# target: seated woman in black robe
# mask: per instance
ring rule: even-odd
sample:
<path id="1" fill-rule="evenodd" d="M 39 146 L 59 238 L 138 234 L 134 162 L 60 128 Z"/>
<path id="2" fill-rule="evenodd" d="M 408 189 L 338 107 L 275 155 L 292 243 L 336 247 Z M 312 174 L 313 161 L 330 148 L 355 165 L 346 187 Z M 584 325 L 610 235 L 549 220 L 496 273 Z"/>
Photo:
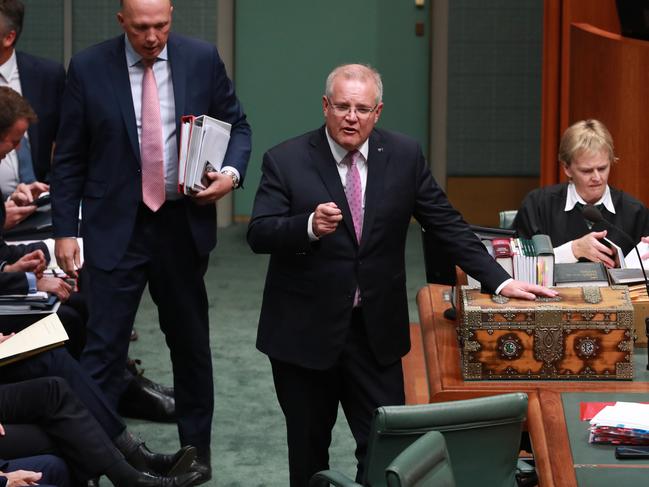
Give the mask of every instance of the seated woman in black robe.
<path id="1" fill-rule="evenodd" d="M 521 238 L 528 238 L 536 234 L 548 234 L 555 248 L 555 262 L 561 263 L 585 260 L 604 263 L 607 267 L 614 267 L 614 252 L 601 241 L 605 237 L 621 247 L 625 255 L 633 249 L 632 243 L 613 227 L 618 227 L 628 234 L 636 244 L 642 240 L 649 243 L 649 211 L 640 201 L 621 191 L 607 185 L 612 165 L 616 160 L 612 138 L 606 127 L 598 120 L 590 119 L 577 122 L 568 128 L 561 138 L 559 150 L 559 162 L 570 181 L 533 190 L 524 199 L 514 222 L 514 227 Z M 606 222 L 591 223 L 585 218 L 581 210 L 587 204 L 596 205 Z"/>

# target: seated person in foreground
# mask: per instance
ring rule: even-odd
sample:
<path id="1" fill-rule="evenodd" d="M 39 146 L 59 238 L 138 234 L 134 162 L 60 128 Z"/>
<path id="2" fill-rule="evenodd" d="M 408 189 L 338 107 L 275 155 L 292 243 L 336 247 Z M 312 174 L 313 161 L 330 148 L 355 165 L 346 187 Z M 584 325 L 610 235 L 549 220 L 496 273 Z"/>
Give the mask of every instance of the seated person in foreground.
<path id="1" fill-rule="evenodd" d="M 565 131 L 560 141 L 559 160 L 569 181 L 559 184 L 533 190 L 525 197 L 514 222 L 514 228 L 522 238 L 529 238 L 536 234 L 548 234 L 555 248 L 555 263 L 568 263 L 583 260 L 602 263 L 608 267 L 615 267 L 615 252 L 601 242 L 604 236 L 621 247 L 625 255 L 633 250 L 630 241 L 611 225 L 617 226 L 629 235 L 636 244 L 642 240 L 649 242 L 645 236 L 649 235 L 649 211 L 640 201 L 621 191 L 607 185 L 612 164 L 616 161 L 612 137 L 606 127 L 599 120 L 590 119 L 577 122 Z M 605 222 L 592 223 L 585 218 L 581 210 L 586 204 L 595 205 L 601 212 L 603 217 L 610 225 Z"/>

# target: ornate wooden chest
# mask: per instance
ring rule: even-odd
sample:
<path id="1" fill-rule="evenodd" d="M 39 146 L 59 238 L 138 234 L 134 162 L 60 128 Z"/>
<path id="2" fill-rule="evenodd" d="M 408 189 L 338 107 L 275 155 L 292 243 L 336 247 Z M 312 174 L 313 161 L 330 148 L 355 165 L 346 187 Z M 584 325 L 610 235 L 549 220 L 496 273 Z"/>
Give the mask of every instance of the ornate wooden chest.
<path id="1" fill-rule="evenodd" d="M 479 290 L 466 287 L 461 288 L 461 313 L 458 331 L 461 348 L 463 377 L 467 380 L 518 379 L 531 380 L 564 379 L 601 380 L 629 380 L 633 378 L 632 354 L 633 350 L 633 310 L 626 286 L 559 288 L 559 296 L 531 301 L 481 294 Z"/>

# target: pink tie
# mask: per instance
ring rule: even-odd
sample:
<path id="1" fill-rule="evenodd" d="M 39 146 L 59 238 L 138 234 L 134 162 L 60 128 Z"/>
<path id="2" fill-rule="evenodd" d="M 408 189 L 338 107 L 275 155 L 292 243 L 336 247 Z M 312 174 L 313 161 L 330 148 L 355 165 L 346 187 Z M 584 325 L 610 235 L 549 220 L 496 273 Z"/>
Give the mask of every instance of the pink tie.
<path id="1" fill-rule="evenodd" d="M 352 217 L 357 240 L 360 244 L 363 223 L 362 190 L 361 180 L 357 165 L 360 153 L 357 149 L 348 153 L 345 157 L 346 163 L 349 167 L 346 175 L 345 192 Z M 353 306 L 358 307 L 361 303 L 360 290 L 357 286 L 354 296 Z"/>
<path id="2" fill-rule="evenodd" d="M 142 184 L 143 202 L 154 212 L 158 210 L 165 201 L 165 191 L 163 163 L 162 127 L 157 86 L 152 67 L 153 63 L 142 60 L 144 67 L 144 74 L 142 84 L 141 119 L 141 150 Z"/>
<path id="3" fill-rule="evenodd" d="M 348 153 L 345 158 L 349 167 L 346 176 L 345 192 L 352 217 L 357 240 L 360 244 L 363 223 L 362 190 L 360 174 L 357 165 L 358 158 L 360 157 L 360 152 L 356 150 Z"/>

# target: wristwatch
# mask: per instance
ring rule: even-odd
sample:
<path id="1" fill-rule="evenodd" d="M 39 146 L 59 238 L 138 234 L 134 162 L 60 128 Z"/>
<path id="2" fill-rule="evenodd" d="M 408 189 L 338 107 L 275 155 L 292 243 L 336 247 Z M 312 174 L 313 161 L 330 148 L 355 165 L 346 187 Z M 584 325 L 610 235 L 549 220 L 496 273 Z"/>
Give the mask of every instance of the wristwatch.
<path id="1" fill-rule="evenodd" d="M 226 169 L 225 169 L 221 171 L 221 174 L 227 175 L 231 177 L 232 181 L 232 188 L 233 190 L 238 188 L 239 186 L 239 178 L 233 171 Z"/>

